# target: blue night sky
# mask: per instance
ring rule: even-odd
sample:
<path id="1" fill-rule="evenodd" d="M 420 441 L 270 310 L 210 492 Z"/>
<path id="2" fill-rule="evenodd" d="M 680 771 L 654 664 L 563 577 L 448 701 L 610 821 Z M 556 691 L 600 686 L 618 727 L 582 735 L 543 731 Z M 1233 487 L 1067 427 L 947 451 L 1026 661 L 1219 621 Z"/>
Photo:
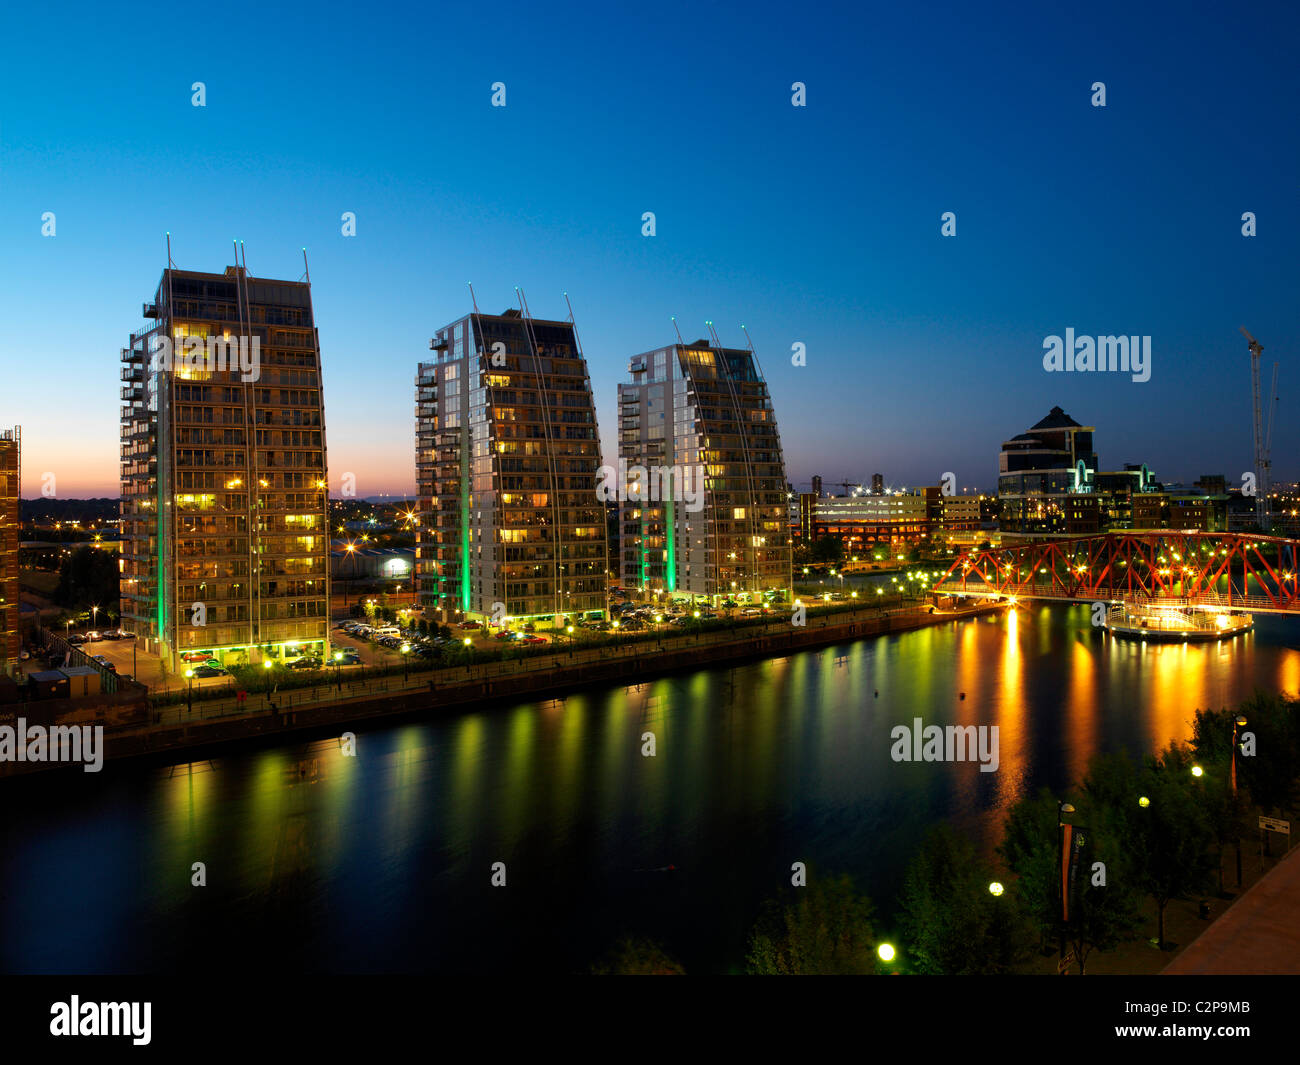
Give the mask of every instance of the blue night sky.
<path id="1" fill-rule="evenodd" d="M 1295 5 L 760 4 L 429 5 L 379 7 L 199 5 L 8 9 L 0 36 L 0 425 L 24 425 L 24 496 L 38 495 L 43 472 L 56 473 L 60 496 L 117 495 L 118 354 L 164 268 L 167 230 L 178 267 L 218 272 L 232 262 L 231 238 L 243 238 L 253 275 L 298 278 L 307 246 L 324 361 L 331 487 L 354 471 L 359 495 L 413 492 L 413 374 L 435 329 L 468 311 L 470 279 L 483 309 L 499 313 L 522 285 L 535 317 L 564 317 L 569 292 L 595 389 L 607 461 L 614 461 L 615 393 L 631 355 L 672 341 L 671 314 L 691 341 L 714 319 L 725 343 L 740 345 L 747 325 L 772 388 L 791 480 L 885 477 L 892 484 L 932 483 L 951 469 L 962 486 L 994 487 L 998 446 L 1057 405 L 1096 429 L 1102 468 L 1145 460 L 1167 482 L 1218 472 L 1235 482 L 1251 465 L 1249 357 L 1237 326 L 1246 325 L 1281 365 L 1274 476 L 1297 478 L 1300 324 L 1297 320 L 1297 17 Z M 1073 328 L 1080 334 L 1150 334 L 1152 379 L 1044 372 L 1043 338 Z M 206 82 L 207 107 L 191 107 L 191 82 Z M 942 212 L 957 213 L 957 237 L 940 236 Z M 807 83 L 807 107 L 791 107 L 792 82 Z M 357 213 L 357 237 L 340 235 L 342 212 Z M 1244 211 L 1256 212 L 1258 237 L 1240 235 Z M 1091 107 L 1092 82 L 1106 83 L 1107 107 Z M 494 81 L 507 84 L 507 107 L 490 106 Z M 657 235 L 641 236 L 642 212 L 656 212 Z M 56 212 L 57 236 L 40 235 L 44 211 Z M 793 343 L 806 344 L 807 366 L 790 365 Z"/>

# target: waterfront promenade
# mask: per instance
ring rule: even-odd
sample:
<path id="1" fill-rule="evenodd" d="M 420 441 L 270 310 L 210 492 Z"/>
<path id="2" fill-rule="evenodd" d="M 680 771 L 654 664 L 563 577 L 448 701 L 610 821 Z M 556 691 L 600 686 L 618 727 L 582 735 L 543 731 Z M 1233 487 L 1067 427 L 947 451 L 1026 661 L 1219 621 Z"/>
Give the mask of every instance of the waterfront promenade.
<path id="1" fill-rule="evenodd" d="M 248 691 L 246 695 L 173 703 L 152 709 L 148 725 L 105 730 L 107 760 L 211 746 L 296 730 L 336 730 L 377 718 L 445 712 L 490 701 L 558 698 L 581 688 L 599 685 L 630 685 L 678 671 L 770 658 L 850 640 L 954 622 L 1000 611 L 1004 606 L 985 603 L 960 612 L 932 612 L 927 604 L 867 608 L 808 615 L 805 626 L 794 626 L 784 620 L 736 628 L 585 646 L 580 643 L 551 652 L 510 660 L 492 660 L 438 669 L 357 676 L 323 670 L 318 684 L 277 691 Z M 0 771 L 38 771 L 43 765 L 5 763 Z"/>

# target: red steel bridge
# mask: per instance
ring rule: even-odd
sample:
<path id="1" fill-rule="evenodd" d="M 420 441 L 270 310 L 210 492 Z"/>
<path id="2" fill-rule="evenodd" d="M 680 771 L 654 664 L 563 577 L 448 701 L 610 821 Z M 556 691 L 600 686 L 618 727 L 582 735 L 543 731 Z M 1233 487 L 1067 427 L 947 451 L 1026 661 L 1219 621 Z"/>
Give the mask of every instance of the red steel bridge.
<path id="1" fill-rule="evenodd" d="M 1272 613 L 1300 613 L 1297 555 L 1300 540 L 1248 534 L 1155 530 L 1120 532 L 1031 542 L 964 552 L 931 588 L 936 593 L 986 597 L 1119 602 Z"/>

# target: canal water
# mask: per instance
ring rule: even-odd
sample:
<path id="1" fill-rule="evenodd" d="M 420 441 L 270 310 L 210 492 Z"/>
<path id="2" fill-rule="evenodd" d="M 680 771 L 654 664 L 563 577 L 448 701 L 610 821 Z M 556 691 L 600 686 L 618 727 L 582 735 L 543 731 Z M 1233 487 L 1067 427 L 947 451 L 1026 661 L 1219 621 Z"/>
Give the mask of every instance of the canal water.
<path id="1" fill-rule="evenodd" d="M 905 863 L 928 826 L 946 819 L 990 849 L 1010 803 L 1042 786 L 1059 790 L 1077 778 L 1095 751 L 1153 752 L 1172 738 L 1188 738 L 1195 709 L 1233 705 L 1256 689 L 1300 691 L 1300 622 L 1259 616 L 1254 633 L 1222 644 L 1157 646 L 1120 642 L 1090 627 L 1088 607 L 1052 604 L 772 660 L 574 695 L 564 701 L 493 707 L 430 722 L 362 730 L 352 758 L 335 741 L 286 744 L 171 768 L 122 767 L 21 782 L 0 790 L 0 970 L 7 972 L 179 971 L 230 974 L 314 971 L 584 972 L 624 934 L 654 937 L 692 972 L 732 971 L 743 965 L 746 937 L 762 902 L 788 883 L 792 862 L 806 862 L 812 876 L 848 872 L 875 900 L 887 930 Z M 986 774 L 976 764 L 896 763 L 890 759 L 890 728 L 919 718 L 927 725 L 998 725 L 1000 766 Z M 494 863 L 504 863 L 505 887 L 492 886 Z M 644 733 L 654 733 L 656 754 L 643 756 Z M 191 886 L 201 862 L 207 886 Z"/>

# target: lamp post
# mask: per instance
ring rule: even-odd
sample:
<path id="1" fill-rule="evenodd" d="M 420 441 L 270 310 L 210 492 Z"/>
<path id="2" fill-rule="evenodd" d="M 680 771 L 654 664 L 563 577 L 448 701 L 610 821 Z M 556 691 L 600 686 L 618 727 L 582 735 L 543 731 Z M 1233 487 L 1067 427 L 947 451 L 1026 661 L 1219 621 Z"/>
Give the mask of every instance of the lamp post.
<path id="1" fill-rule="evenodd" d="M 400 649 L 404 670 L 404 682 L 409 679 L 409 672 L 408 667 L 410 647 L 409 643 L 403 643 Z"/>
<path id="2" fill-rule="evenodd" d="M 192 714 L 192 692 L 194 672 L 192 668 L 186 668 L 185 673 L 188 682 L 187 695 L 187 714 Z"/>
<path id="3" fill-rule="evenodd" d="M 1075 808 L 1067 802 L 1058 802 L 1058 832 L 1060 844 L 1061 898 L 1059 950 L 1060 968 L 1061 974 L 1065 973 L 1066 945 L 1066 938 L 1069 921 L 1069 894 L 1068 867 L 1069 853 L 1072 842 L 1073 826 L 1065 819 L 1075 814 Z"/>
<path id="4" fill-rule="evenodd" d="M 341 661 L 344 654 L 340 651 L 336 651 L 333 655 L 336 669 L 336 690 L 341 690 Z"/>
<path id="5" fill-rule="evenodd" d="M 1237 780 L 1236 763 L 1239 729 L 1247 725 L 1247 718 L 1239 713 L 1234 720 L 1232 742 L 1231 767 L 1231 796 L 1235 814 L 1237 797 Z M 1237 887 L 1240 888 L 1242 883 L 1242 866 L 1240 829 L 1235 834 L 1235 850 Z"/>

